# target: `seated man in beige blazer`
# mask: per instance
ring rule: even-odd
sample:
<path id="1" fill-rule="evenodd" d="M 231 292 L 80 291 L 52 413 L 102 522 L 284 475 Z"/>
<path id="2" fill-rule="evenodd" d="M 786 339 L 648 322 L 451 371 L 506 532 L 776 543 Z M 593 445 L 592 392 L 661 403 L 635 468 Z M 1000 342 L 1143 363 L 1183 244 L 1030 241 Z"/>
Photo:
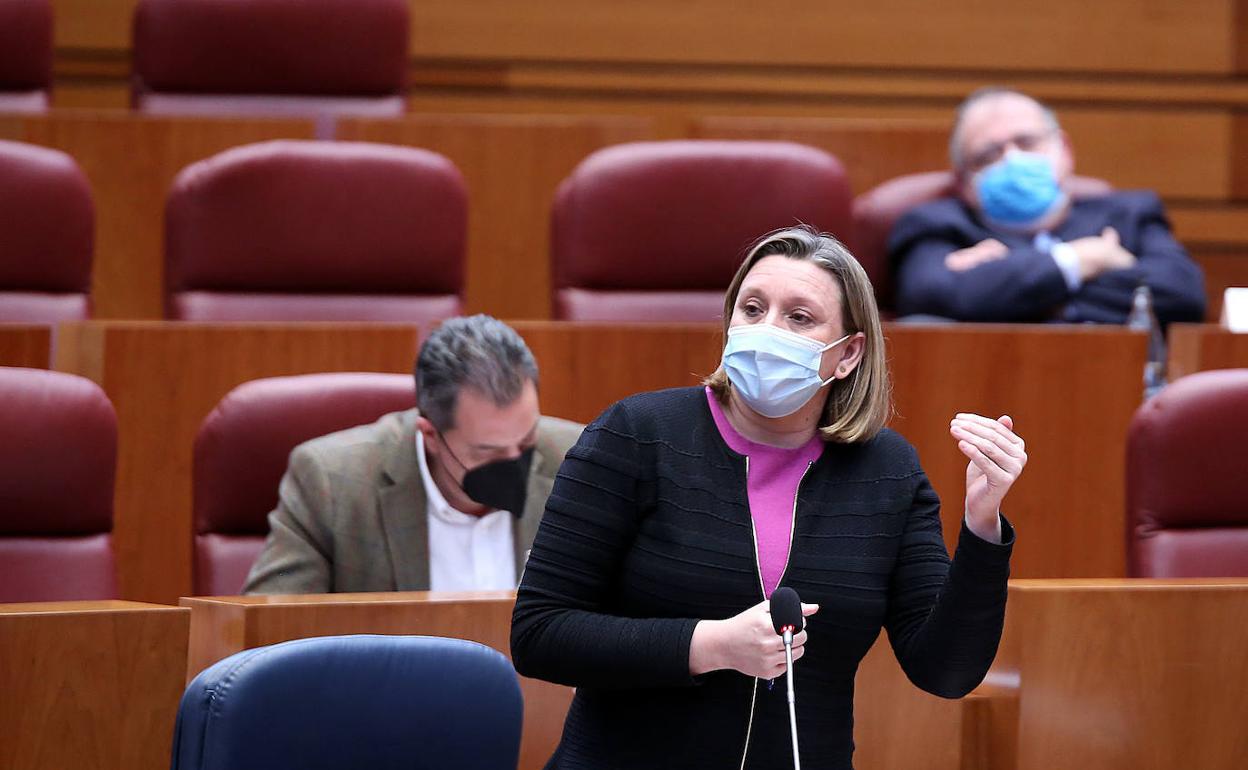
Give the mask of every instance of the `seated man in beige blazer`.
<path id="1" fill-rule="evenodd" d="M 315 593 L 411 590 L 515 589 L 561 461 L 584 427 L 565 420 L 540 416 L 537 391 L 538 371 L 532 354 L 516 331 L 494 318 L 479 315 L 446 321 L 422 345 L 415 369 L 417 409 L 387 415 L 374 423 L 316 438 L 295 448 L 281 484 L 278 507 L 269 515 L 270 535 L 246 582 L 244 593 Z"/>

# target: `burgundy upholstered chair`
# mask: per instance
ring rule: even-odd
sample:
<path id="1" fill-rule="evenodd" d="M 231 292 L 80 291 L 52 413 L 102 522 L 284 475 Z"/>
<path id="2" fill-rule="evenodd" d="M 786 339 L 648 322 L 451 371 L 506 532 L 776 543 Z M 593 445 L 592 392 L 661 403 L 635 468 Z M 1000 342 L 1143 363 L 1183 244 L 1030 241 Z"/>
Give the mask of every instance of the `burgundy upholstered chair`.
<path id="1" fill-rule="evenodd" d="M 559 185 L 552 211 L 552 261 L 555 319 L 586 321 L 716 322 L 722 316 L 723 294 L 752 241 L 772 230 L 803 222 L 845 238 L 850 225 L 850 192 L 842 164 L 833 156 L 812 147 L 784 142 L 690 140 L 621 144 L 592 153 Z"/>
<path id="2" fill-rule="evenodd" d="M 167 201 L 165 253 L 168 317 L 196 321 L 383 321 L 425 323 L 460 314 L 467 221 L 467 194 L 460 172 L 443 156 L 416 148 L 349 142 L 274 141 L 231 149 L 185 168 L 175 180 Z"/>
<path id="3" fill-rule="evenodd" d="M 53 43 L 53 10 L 50 0 L 4 0 L 0 5 L 0 113 L 26 113 L 43 112 L 49 109 Z"/>
<path id="4" fill-rule="evenodd" d="M 115 598 L 117 594 L 112 539 L 114 478 L 117 453 L 117 421 L 110 401 L 96 384 L 79 376 L 42 370 L 0 367 L 0 500 L 0 603 Z"/>
<path id="5" fill-rule="evenodd" d="M 937 199 L 956 195 L 955 177 L 951 171 L 937 171 L 911 174 L 891 179 L 857 196 L 853 202 L 853 252 L 872 280 L 881 310 L 892 310 L 892 296 L 891 267 L 888 256 L 888 240 L 894 225 L 901 216 L 914 207 Z M 1082 198 L 1108 194 L 1114 190 L 1109 183 L 1096 178 L 1075 176 L 1070 179 L 1069 186 L 1073 197 Z"/>
<path id="6" fill-rule="evenodd" d="M 406 0 L 322 0 L 298 2 L 277 0 L 139 0 L 134 17 L 134 105 L 140 111 L 156 114 L 275 114 L 305 116 L 397 116 L 404 111 L 404 80 L 408 62 L 409 12 Z M 331 138 L 332 120 L 320 137 Z"/>
<path id="7" fill-rule="evenodd" d="M 292 449 L 306 440 L 347 428 L 370 423 L 388 413 L 412 408 L 415 403 L 414 380 L 410 374 L 332 373 L 262 379 L 244 383 L 228 393 L 202 423 L 194 445 L 193 475 L 194 539 L 194 590 L 197 595 L 227 595 L 239 593 L 268 533 L 267 515 L 277 506 L 279 485 Z"/>
<path id="8" fill-rule="evenodd" d="M 90 292 L 94 226 L 94 210 L 87 179 L 72 158 L 60 151 L 23 143 L 0 141 L 0 322 L 49 323 L 87 318 L 90 311 Z"/>
<path id="9" fill-rule="evenodd" d="M 1138 409 L 1129 428 L 1127 454 L 1127 548 L 1128 574 L 1133 577 L 1248 577 L 1248 481 L 1245 440 L 1248 435 L 1248 369 L 1204 371 L 1178 379 Z"/>

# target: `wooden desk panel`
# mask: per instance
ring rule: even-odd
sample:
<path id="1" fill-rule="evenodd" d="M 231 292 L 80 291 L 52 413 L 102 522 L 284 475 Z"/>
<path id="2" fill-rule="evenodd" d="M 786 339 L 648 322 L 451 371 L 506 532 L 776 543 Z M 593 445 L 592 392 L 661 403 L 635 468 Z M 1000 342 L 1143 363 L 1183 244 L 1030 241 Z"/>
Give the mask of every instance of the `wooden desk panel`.
<path id="1" fill-rule="evenodd" d="M 93 316 L 102 319 L 155 319 L 163 317 L 163 228 L 165 199 L 175 175 L 186 165 L 234 146 L 276 138 L 313 138 L 314 130 L 311 120 L 244 118 L 162 118 L 141 116 L 125 111 L 74 111 L 30 116 L 9 116 L 0 121 L 0 137 L 47 146 L 64 151 L 76 160 L 89 180 L 96 211 L 96 234 L 92 281 Z"/>
<path id="2" fill-rule="evenodd" d="M 343 119 L 338 122 L 337 138 L 416 146 L 442 153 L 451 159 L 463 173 L 469 190 L 469 224 L 466 304 L 468 312 L 486 312 L 498 317 L 543 319 L 551 317 L 551 290 L 549 232 L 551 206 L 557 186 L 589 153 L 611 144 L 653 138 L 654 129 L 649 119 L 619 116 L 499 115 L 416 115 L 401 120 Z"/>
<path id="3" fill-rule="evenodd" d="M 1219 326 L 1210 324 L 1174 324 L 1169 329 L 1168 375 L 1171 381 L 1196 372 L 1217 369 L 1248 368 L 1248 334 L 1235 334 Z"/>
<path id="4" fill-rule="evenodd" d="M 1117 577 L 1125 575 L 1125 556 L 1122 541 L 1124 506 L 1124 462 L 1127 425 L 1142 399 L 1141 377 L 1146 354 L 1145 337 L 1117 327 L 1057 327 L 1041 325 L 977 325 L 939 326 L 895 325 L 886 328 L 897 415 L 891 424 L 917 447 L 924 468 L 942 500 L 945 536 L 952 548 L 963 514 L 966 460 L 948 433 L 948 423 L 957 412 L 972 411 L 994 418 L 1009 413 L 1015 420 L 1016 430 L 1027 442 L 1028 466 L 1005 502 L 1004 513 L 1018 528 L 1018 541 L 1012 561 L 1012 574 L 1019 577 Z"/>
<path id="5" fill-rule="evenodd" d="M 1061 766 L 1089 770 L 1170 770 L 1178 767 L 1215 769 L 1243 767 L 1248 754 L 1248 733 L 1243 728 L 1248 715 L 1248 656 L 1248 579 L 1178 581 L 1016 581 L 1011 584 L 1007 624 L 1017 624 L 1020 703 L 1017 770 L 1050 770 Z"/>
<path id="6" fill-rule="evenodd" d="M 120 601 L 0 604 L 0 761 L 5 770 L 51 770 L 55 768 L 90 768 L 98 770 L 158 770 L 169 766 L 176 709 L 184 687 L 190 610 Z"/>
<path id="7" fill-rule="evenodd" d="M 120 594 L 130 599 L 170 602 L 191 592 L 191 473 L 193 441 L 201 422 L 231 388 L 252 379 L 291 374 L 343 371 L 410 372 L 419 342 L 415 326 L 356 324 L 185 324 L 173 322 L 88 322 L 62 325 L 55 368 L 88 377 L 102 386 L 117 410 L 119 435 L 114 534 Z"/>
<path id="8" fill-rule="evenodd" d="M 53 335 L 53 327 L 49 325 L 32 325 L 12 323 L 0 323 L 0 366 L 38 368 L 45 369 L 50 367 Z"/>
<path id="9" fill-rule="evenodd" d="M 512 325 L 524 338 L 539 363 L 542 406 L 544 413 L 588 423 L 614 402 L 633 394 L 658 389 L 696 385 L 717 367 L 722 349 L 722 327 L 712 324 L 628 324 L 624 325 L 556 322 L 517 322 Z"/>
<path id="10" fill-rule="evenodd" d="M 510 658 L 510 625 L 515 593 L 511 591 L 469 593 L 427 592 L 197 598 L 183 598 L 180 603 L 192 611 L 188 680 L 216 661 L 242 650 L 297 638 L 358 633 L 433 635 L 468 639 L 492 647 Z M 542 768 L 556 747 L 573 690 L 569 688 L 520 676 L 525 709 L 519 768 L 526 770 Z"/>

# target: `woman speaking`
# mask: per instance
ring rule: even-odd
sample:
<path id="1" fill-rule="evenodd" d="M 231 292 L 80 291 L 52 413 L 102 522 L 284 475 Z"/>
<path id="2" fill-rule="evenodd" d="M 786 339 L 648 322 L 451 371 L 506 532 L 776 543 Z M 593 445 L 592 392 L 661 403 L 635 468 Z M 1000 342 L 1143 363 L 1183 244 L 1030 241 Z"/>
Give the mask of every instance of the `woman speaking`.
<path id="1" fill-rule="evenodd" d="M 961 414 L 951 418 L 950 435 L 969 460 L 963 529 L 952 561 L 942 540 L 939 502 L 908 442 L 884 426 L 890 412 L 890 391 L 882 333 L 871 284 L 861 266 L 836 239 L 803 227 L 770 233 L 754 245 L 731 282 L 724 303 L 726 338 L 720 367 L 702 386 L 639 394 L 612 405 L 587 428 L 561 467 L 519 589 L 510 639 L 518 672 L 577 688 L 551 768 L 784 768 L 793 766 L 783 674 L 785 653 L 767 612 L 767 599 L 778 586 L 792 586 L 805 602 L 806 628 L 794 639 L 801 763 L 804 768 L 852 769 L 853 685 L 858 664 L 884 627 L 905 674 L 924 691 L 959 698 L 978 685 L 992 662 L 1002 629 L 1013 528 L 1000 516 L 1001 501 L 1027 461 L 1010 419 Z"/>

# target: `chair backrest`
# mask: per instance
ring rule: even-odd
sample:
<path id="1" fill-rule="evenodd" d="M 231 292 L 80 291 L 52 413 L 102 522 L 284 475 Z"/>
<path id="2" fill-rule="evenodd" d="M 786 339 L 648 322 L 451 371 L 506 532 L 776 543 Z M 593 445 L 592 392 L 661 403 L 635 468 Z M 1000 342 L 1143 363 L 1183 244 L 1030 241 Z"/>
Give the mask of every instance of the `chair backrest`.
<path id="1" fill-rule="evenodd" d="M 53 10 L 50 0 L 6 0 L 0 3 L 0 112 L 43 112 L 48 108 L 51 83 L 53 40 Z"/>
<path id="2" fill-rule="evenodd" d="M 1176 380 L 1138 409 L 1129 428 L 1127 454 L 1127 548 L 1128 574 L 1134 577 L 1248 577 L 1248 481 L 1245 440 L 1248 435 L 1248 369 L 1204 371 Z"/>
<path id="3" fill-rule="evenodd" d="M 880 308 L 891 310 L 893 291 L 888 251 L 888 241 L 893 228 L 899 218 L 912 208 L 936 199 L 957 196 L 956 177 L 948 170 L 910 174 L 889 180 L 857 196 L 853 202 L 853 252 L 871 278 Z M 1072 196 L 1076 198 L 1093 197 L 1110 193 L 1114 188 L 1107 182 L 1096 178 L 1075 176 L 1067 182 Z"/>
<path id="4" fill-rule="evenodd" d="M 90 291 L 94 228 L 94 209 L 87 179 L 72 158 L 63 152 L 29 144 L 0 140 L 0 249 L 0 322 L 50 323 L 88 318 L 90 311 Z"/>
<path id="5" fill-rule="evenodd" d="M 209 667 L 188 684 L 178 711 L 171 766 L 173 770 L 341 770 L 348 767 L 375 770 L 442 770 L 459 767 L 481 770 L 514 770 L 518 762 L 523 706 L 516 672 L 502 653 L 472 641 L 432 637 L 358 635 L 300 639 L 240 652 Z"/>
<path id="6" fill-rule="evenodd" d="M 268 533 L 267 514 L 277 506 L 279 485 L 292 449 L 304 441 L 350 427 L 370 423 L 388 413 L 412 408 L 416 400 L 412 375 L 369 373 L 328 373 L 262 379 L 244 383 L 227 394 L 203 422 L 196 437 L 193 454 L 194 564 L 194 591 L 196 595 L 227 595 L 239 593 Z"/>
<path id="7" fill-rule="evenodd" d="M 44 370 L 0 367 L 0 500 L 0 603 L 114 598 L 117 594 L 112 544 L 113 498 L 117 445 L 116 417 L 109 399 L 95 383 L 78 376 Z"/>
<path id="8" fill-rule="evenodd" d="M 591 154 L 559 185 L 552 212 L 552 265 L 554 288 L 554 315 L 557 319 L 595 321 L 718 321 L 722 315 L 723 294 L 752 241 L 772 230 L 803 222 L 845 238 L 850 224 L 850 191 L 842 165 L 835 157 L 815 148 L 787 142 L 686 140 L 615 145 Z"/>
<path id="9" fill-rule="evenodd" d="M 406 0 L 317 0 L 311 3 L 281 0 L 139 0 L 134 17 L 134 104 L 142 112 L 162 114 L 250 114 L 395 116 L 404 112 L 404 81 L 408 64 L 409 12 Z"/>
<path id="10" fill-rule="evenodd" d="M 208 321 L 386 321 L 422 323 L 453 317 L 461 310 L 467 224 L 467 193 L 460 171 L 444 156 L 416 148 L 364 143 L 279 140 L 234 148 L 184 168 L 175 180 L 166 205 L 165 256 L 168 316 L 174 319 Z"/>

